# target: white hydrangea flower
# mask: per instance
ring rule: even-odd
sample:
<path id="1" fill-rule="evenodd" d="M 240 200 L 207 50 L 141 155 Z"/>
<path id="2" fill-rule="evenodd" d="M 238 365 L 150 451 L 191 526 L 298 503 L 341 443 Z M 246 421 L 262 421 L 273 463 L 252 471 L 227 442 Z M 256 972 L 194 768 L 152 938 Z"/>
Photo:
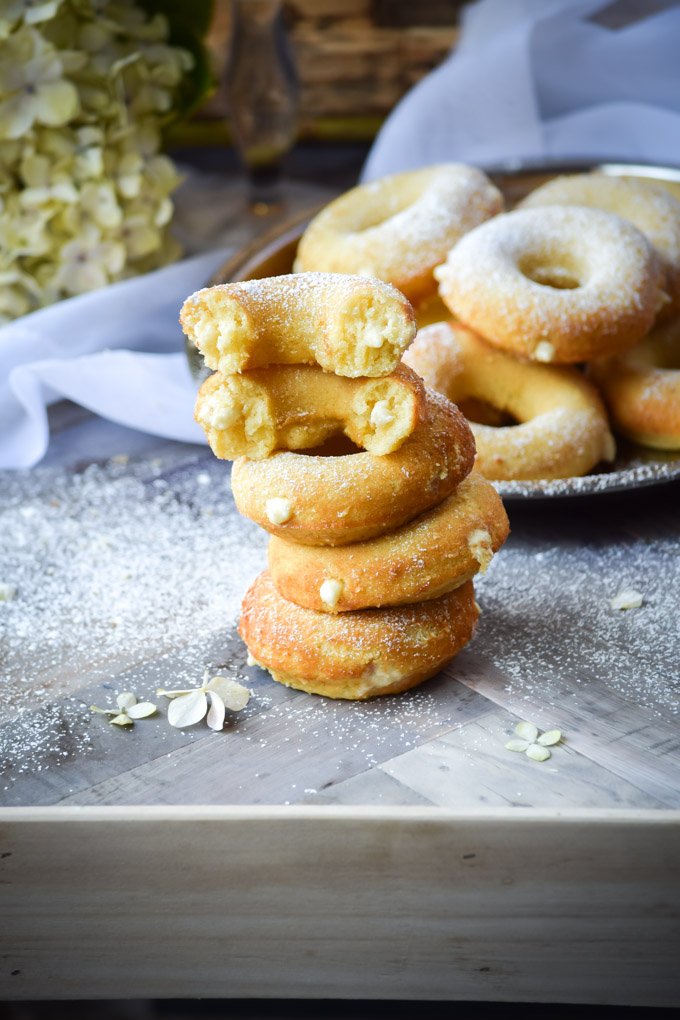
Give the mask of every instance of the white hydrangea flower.
<path id="1" fill-rule="evenodd" d="M 59 267 L 53 280 L 53 285 L 68 294 L 74 295 L 99 288 L 114 279 L 122 269 L 125 263 L 125 249 L 121 243 L 104 240 L 93 226 L 85 226 L 80 237 L 67 242 L 63 245 L 59 254 Z"/>
<path id="2" fill-rule="evenodd" d="M 167 264 L 181 253 L 168 229 L 174 208 L 170 196 L 181 180 L 171 160 L 159 154 L 162 124 L 173 101 L 173 92 L 194 60 L 190 54 L 167 43 L 168 25 L 164 15 L 150 16 L 133 0 L 6 0 L 0 7 L 0 272 L 15 274 L 2 279 L 4 288 L 0 303 L 0 321 L 5 321 L 65 296 L 78 293 Z"/>
<path id="3" fill-rule="evenodd" d="M 40 36 L 35 29 L 23 28 L 0 45 L 0 138 L 18 138 L 26 134 L 36 121 L 43 124 L 54 126 L 66 124 L 79 110 L 78 94 L 74 85 L 63 78 L 63 65 L 56 50 Z"/>
<path id="4" fill-rule="evenodd" d="M 2 7 L 0 11 L 0 39 L 6 38 L 14 26 L 20 22 L 27 24 L 36 24 L 50 20 L 55 16 L 63 0 L 3 0 Z"/>

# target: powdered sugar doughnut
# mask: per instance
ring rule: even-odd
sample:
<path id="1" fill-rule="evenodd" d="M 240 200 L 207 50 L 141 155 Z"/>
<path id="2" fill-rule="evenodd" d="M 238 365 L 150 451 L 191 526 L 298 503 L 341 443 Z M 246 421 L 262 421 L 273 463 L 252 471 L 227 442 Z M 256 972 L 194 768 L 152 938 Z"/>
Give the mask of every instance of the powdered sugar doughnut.
<path id="1" fill-rule="evenodd" d="M 287 601 L 279 594 L 268 572 L 264 572 L 255 581 L 244 598 L 238 631 L 256 663 L 268 670 L 275 680 L 287 686 L 332 698 L 359 700 L 401 692 L 415 686 L 435 674 L 469 642 L 473 635 L 478 613 L 471 581 L 439 598 L 412 605 L 363 610 L 335 615 L 315 612 Z"/>
<path id="2" fill-rule="evenodd" d="M 461 164 L 445 164 L 393 175 L 356 187 L 332 202 L 317 215 L 307 228 L 299 244 L 294 268 L 298 271 L 316 270 L 373 276 L 393 284 L 415 304 L 437 290 L 432 272 L 462 235 L 504 208 L 502 196 L 481 170 Z"/>
<path id="3" fill-rule="evenodd" d="M 644 236 L 628 222 L 602 210 L 570 206 L 549 206 L 506 213 L 472 230 L 453 248 L 446 263 L 436 270 L 442 298 L 457 318 L 496 346 L 532 360 L 571 364 L 623 351 L 641 339 L 649 330 L 664 299 L 662 266 Z"/>
<path id="4" fill-rule="evenodd" d="M 424 328 L 404 356 L 404 361 L 424 378 L 425 382 L 457 403 L 468 414 L 471 400 L 511 416 L 520 424 L 500 427 L 470 422 L 477 448 L 476 468 L 488 478 L 499 480 L 557 479 L 584 475 L 600 461 L 613 459 L 615 447 L 604 408 L 594 387 L 576 369 L 522 362 L 492 347 L 471 331 L 455 323 L 441 323 Z"/>
<path id="5" fill-rule="evenodd" d="M 393 532 L 363 542 L 327 548 L 309 547 L 274 537 L 270 539 L 268 553 L 269 569 L 276 587 L 286 599 L 318 612 L 344 612 L 369 607 L 407 604 L 436 598 L 468 581 L 480 570 L 484 571 L 506 538 L 509 530 L 508 520 L 501 500 L 494 487 L 474 471 L 461 482 L 453 494 L 437 506 Z"/>
<path id="6" fill-rule="evenodd" d="M 590 373 L 601 390 L 616 430 L 643 445 L 659 449 L 674 450 L 680 449 L 680 317 L 655 329 L 642 342 L 624 354 L 615 358 L 593 363 L 590 367 Z"/>
<path id="7" fill-rule="evenodd" d="M 180 319 L 185 333 L 201 352 L 208 367 L 226 375 L 272 364 L 318 364 L 328 372 L 351 377 L 385 375 L 392 371 L 415 334 L 415 316 L 409 303 L 394 287 L 375 279 L 327 273 L 304 273 L 283 275 L 205 288 L 187 298 L 181 310 Z"/>
<path id="8" fill-rule="evenodd" d="M 632 223 L 643 233 L 659 255 L 665 272 L 665 288 L 669 296 L 669 309 L 680 309 L 680 202 L 661 186 L 637 179 L 596 174 L 576 174 L 558 177 L 533 191 L 520 204 L 521 209 L 550 205 L 576 205 L 596 208 L 616 214 Z"/>
<path id="9" fill-rule="evenodd" d="M 338 545 L 360 541 L 397 528 L 444 500 L 471 470 L 474 459 L 474 441 L 467 422 L 455 406 L 438 394 L 428 390 L 426 416 L 398 450 L 382 457 L 364 451 L 335 456 L 286 452 L 276 453 L 262 460 L 239 458 L 232 467 L 232 490 L 239 512 L 270 532 L 307 545 Z"/>

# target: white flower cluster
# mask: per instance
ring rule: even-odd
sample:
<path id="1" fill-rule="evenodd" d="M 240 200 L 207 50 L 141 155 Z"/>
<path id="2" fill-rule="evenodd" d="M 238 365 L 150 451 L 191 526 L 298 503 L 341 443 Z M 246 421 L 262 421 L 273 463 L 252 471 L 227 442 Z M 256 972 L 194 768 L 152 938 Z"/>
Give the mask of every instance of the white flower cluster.
<path id="1" fill-rule="evenodd" d="M 173 106 L 176 90 L 194 63 L 191 53 L 168 44 L 168 24 L 162 15 L 150 17 L 131 0 L 4 0 L 0 5 L 0 324 L 53 301 L 164 265 L 180 253 L 167 228 L 174 209 L 169 196 L 180 181 L 173 162 L 160 153 L 160 129 Z"/>

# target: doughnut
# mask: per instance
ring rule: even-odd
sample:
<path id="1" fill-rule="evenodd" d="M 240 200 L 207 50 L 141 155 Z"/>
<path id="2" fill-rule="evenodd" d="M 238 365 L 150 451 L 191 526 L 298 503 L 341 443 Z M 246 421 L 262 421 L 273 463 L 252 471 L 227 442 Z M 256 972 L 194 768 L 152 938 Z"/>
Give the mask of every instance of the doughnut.
<path id="1" fill-rule="evenodd" d="M 299 242 L 294 269 L 358 274 L 378 278 L 394 285 L 415 304 L 436 291 L 433 269 L 446 258 L 447 253 L 463 234 L 502 210 L 503 197 L 481 170 L 460 164 L 445 164 L 393 175 L 354 188 L 329 204 L 312 220 Z"/>
<path id="2" fill-rule="evenodd" d="M 639 341 L 650 330 L 663 299 L 661 265 L 644 236 L 629 222 L 601 210 L 571 206 L 547 206 L 542 208 L 517 210 L 494 218 L 465 235 L 450 253 L 447 261 L 436 270 L 441 296 L 456 318 L 498 347 L 528 359 L 545 362 L 574 363 L 621 352 Z"/>
<path id="3" fill-rule="evenodd" d="M 418 684 L 437 673 L 472 638 L 478 613 L 471 581 L 436 599 L 414 605 L 363 610 L 335 615 L 315 612 L 286 601 L 278 592 L 269 573 L 265 570 L 254 582 L 244 597 L 238 630 L 254 662 L 269 671 L 275 680 L 287 686 L 332 698 L 358 700 L 401 692 Z"/>
<path id="4" fill-rule="evenodd" d="M 227 376 L 216 373 L 203 382 L 196 402 L 195 419 L 204 429 L 213 453 L 221 459 L 236 459 L 239 455 L 261 460 L 277 449 L 294 450 L 318 446 L 340 430 L 357 445 L 376 455 L 383 455 L 397 450 L 425 415 L 425 391 L 420 378 L 404 365 L 398 365 L 392 374 L 376 379 L 353 379 L 324 372 L 317 366 L 276 365 Z"/>
<path id="5" fill-rule="evenodd" d="M 519 205 L 522 209 L 550 205 L 575 205 L 592 207 L 616 214 L 630 222 L 642 232 L 661 258 L 665 276 L 665 289 L 669 297 L 669 308 L 680 309 L 680 202 L 661 186 L 627 177 L 616 177 L 592 173 L 557 177 L 532 192 Z"/>
<path id="6" fill-rule="evenodd" d="M 237 508 L 244 515 L 273 534 L 308 545 L 341 545 L 359 541 L 394 530 L 444 500 L 471 470 L 474 459 L 474 441 L 467 422 L 458 409 L 442 396 L 426 389 L 426 416 L 399 449 L 381 457 L 364 451 L 335 456 L 280 451 L 263 460 L 237 459 L 232 467 L 232 489 Z"/>
<path id="7" fill-rule="evenodd" d="M 615 429 L 640 444 L 658 449 L 680 450 L 680 317 L 658 326 L 638 345 L 619 357 L 592 363 L 589 370 L 601 391 L 610 413 Z"/>
<path id="8" fill-rule="evenodd" d="M 440 504 L 396 531 L 364 542 L 328 548 L 308 547 L 276 537 L 270 539 L 268 553 L 269 572 L 278 591 L 286 599 L 316 612 L 345 612 L 364 608 L 407 604 L 436 598 L 458 587 L 481 570 L 485 571 L 491 558 L 508 536 L 509 525 L 501 500 L 493 486 L 477 473 L 473 473 L 460 483 L 455 492 Z"/>
<path id="9" fill-rule="evenodd" d="M 421 330 L 404 357 L 405 362 L 423 377 L 426 383 L 460 405 L 463 412 L 471 414 L 490 407 L 501 413 L 500 422 L 509 416 L 521 424 L 496 427 L 491 424 L 471 423 L 477 450 L 476 468 L 488 478 L 496 480 L 556 479 L 584 475 L 600 461 L 614 459 L 615 447 L 604 407 L 595 389 L 575 368 L 522 362 L 492 347 L 471 331 L 455 323 L 440 323 Z"/>
<path id="10" fill-rule="evenodd" d="M 387 375 L 395 368 L 402 354 L 415 335 L 415 316 L 409 302 L 393 287 L 378 280 L 355 276 L 315 273 L 290 274 L 204 288 L 187 298 L 181 310 L 180 319 L 184 332 L 200 351 L 208 367 L 226 375 L 272 364 L 318 364 L 328 372 L 350 377 Z"/>

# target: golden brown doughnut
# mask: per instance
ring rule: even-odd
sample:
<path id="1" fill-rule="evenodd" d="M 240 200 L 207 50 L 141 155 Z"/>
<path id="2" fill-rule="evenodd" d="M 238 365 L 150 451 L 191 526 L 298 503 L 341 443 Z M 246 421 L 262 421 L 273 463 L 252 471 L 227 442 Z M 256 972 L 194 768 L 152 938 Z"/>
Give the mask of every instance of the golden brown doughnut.
<path id="1" fill-rule="evenodd" d="M 318 270 L 375 277 L 393 284 L 414 303 L 435 292 L 436 286 L 432 273 L 461 235 L 503 209 L 503 197 L 481 170 L 460 164 L 445 164 L 392 175 L 354 188 L 329 204 L 310 223 L 299 243 L 295 265 L 296 271 Z"/>
<path id="2" fill-rule="evenodd" d="M 272 533 L 307 545 L 340 545 L 359 541 L 394 530 L 445 499 L 471 470 L 474 459 L 474 439 L 464 416 L 448 400 L 432 391 L 426 391 L 426 416 L 399 449 L 385 456 L 359 452 L 338 456 L 322 456 L 290 452 L 275 453 L 264 460 L 237 459 L 232 468 L 232 489 L 237 507 L 242 514 Z"/>
<path id="3" fill-rule="evenodd" d="M 665 289 L 669 296 L 671 309 L 680 309 L 680 202 L 664 188 L 649 181 L 631 178 L 589 173 L 557 177 L 532 192 L 518 205 L 523 209 L 549 205 L 577 205 L 597 208 L 617 215 L 629 221 L 642 232 L 659 255 L 665 271 Z"/>
<path id="4" fill-rule="evenodd" d="M 492 347 L 471 331 L 454 323 L 440 323 L 421 330 L 403 359 L 431 386 L 467 410 L 471 399 L 510 415 L 521 424 L 501 427 L 471 422 L 477 449 L 476 467 L 488 478 L 499 480 L 552 479 L 579 476 L 590 470 L 600 461 L 614 459 L 615 449 L 605 410 L 594 387 L 576 369 L 522 362 Z"/>
<path id="5" fill-rule="evenodd" d="M 437 673 L 472 638 L 478 613 L 471 581 L 438 598 L 414 605 L 364 610 L 334 615 L 314 612 L 287 601 L 278 593 L 269 573 L 265 570 L 255 581 L 245 596 L 238 631 L 256 663 L 269 671 L 275 680 L 287 686 L 328 697 L 356 700 L 401 692 L 418 684 Z"/>
<path id="6" fill-rule="evenodd" d="M 516 355 L 542 362 L 575 363 L 622 351 L 639 341 L 649 330 L 664 299 L 662 269 L 656 254 L 641 233 L 630 223 L 602 210 L 572 206 L 548 206 L 505 213 L 471 231 L 453 248 L 446 263 L 436 270 L 441 296 L 456 318 L 495 345 Z"/>
<path id="7" fill-rule="evenodd" d="M 373 379 L 352 379 L 325 372 L 317 366 L 276 365 L 228 376 L 216 372 L 203 383 L 196 402 L 195 417 L 204 430 L 214 454 L 221 459 L 234 459 L 240 456 L 262 459 L 277 449 L 294 450 L 319 446 L 333 434 L 342 431 L 357 445 L 379 456 L 395 451 L 413 431 L 425 413 L 425 390 L 420 378 L 404 365 L 399 365 L 391 375 Z"/>
<path id="8" fill-rule="evenodd" d="M 476 472 L 462 481 L 453 494 L 436 507 L 395 531 L 363 542 L 328 548 L 308 547 L 276 537 L 270 539 L 268 554 L 269 570 L 275 585 L 283 598 L 318 612 L 344 612 L 363 608 L 407 604 L 435 598 L 459 586 L 481 570 L 485 571 L 493 555 L 505 541 L 509 527 L 503 504 L 494 487 Z"/>
<path id="9" fill-rule="evenodd" d="M 619 357 L 591 364 L 590 373 L 602 392 L 616 430 L 643 445 L 659 449 L 674 450 L 680 449 L 680 317 L 657 327 L 638 345 Z"/>
<path id="10" fill-rule="evenodd" d="M 410 304 L 396 289 L 381 281 L 354 276 L 313 272 L 272 277 L 205 288 L 187 298 L 181 310 L 180 320 L 185 333 L 201 352 L 208 367 L 226 375 L 272 364 L 318 364 L 328 372 L 351 377 L 385 375 L 392 371 L 415 334 L 415 317 Z"/>

